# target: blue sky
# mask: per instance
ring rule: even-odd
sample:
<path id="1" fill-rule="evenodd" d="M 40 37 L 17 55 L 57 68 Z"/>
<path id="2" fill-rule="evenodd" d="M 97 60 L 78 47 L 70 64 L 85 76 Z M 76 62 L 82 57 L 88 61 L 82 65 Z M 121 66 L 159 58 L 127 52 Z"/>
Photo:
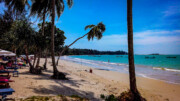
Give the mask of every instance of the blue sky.
<path id="1" fill-rule="evenodd" d="M 127 17 L 126 0 L 74 0 L 74 4 L 71 9 L 68 9 L 67 4 L 64 11 L 60 19 L 56 19 L 55 25 L 64 31 L 67 38 L 65 42 L 66 46 L 72 42 L 77 38 L 87 33 L 84 29 L 85 26 L 89 24 L 96 24 L 102 21 L 106 26 L 106 30 L 103 35 L 103 39 L 99 40 L 94 39 L 93 41 L 88 41 L 87 38 L 82 39 L 73 45 L 71 48 L 84 48 L 102 50 L 122 50 L 127 51 Z M 151 53 L 170 54 L 180 54 L 180 22 L 180 0 L 134 0 L 133 7 L 133 19 L 134 41 L 134 50 L 136 54 L 147 54 Z M 2 4 L 0 4 L 1 9 L 0 12 L 2 12 Z"/>

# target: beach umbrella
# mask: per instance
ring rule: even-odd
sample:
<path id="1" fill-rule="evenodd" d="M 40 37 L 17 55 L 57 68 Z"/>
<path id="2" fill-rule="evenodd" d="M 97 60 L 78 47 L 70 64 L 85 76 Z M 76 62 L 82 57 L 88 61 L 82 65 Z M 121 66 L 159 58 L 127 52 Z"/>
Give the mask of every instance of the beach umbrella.
<path id="1" fill-rule="evenodd" d="M 16 54 L 12 52 L 5 50 L 0 49 L 0 56 L 16 56 Z"/>

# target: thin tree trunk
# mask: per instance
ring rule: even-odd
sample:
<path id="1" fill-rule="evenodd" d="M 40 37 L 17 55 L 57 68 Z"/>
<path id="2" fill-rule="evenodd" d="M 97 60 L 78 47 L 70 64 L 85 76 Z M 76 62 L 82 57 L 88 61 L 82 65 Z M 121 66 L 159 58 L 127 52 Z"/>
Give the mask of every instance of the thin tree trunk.
<path id="1" fill-rule="evenodd" d="M 134 62 L 134 57 L 133 42 L 133 30 L 132 15 L 132 0 L 127 0 L 127 19 L 128 35 L 128 51 L 129 67 L 129 73 L 130 77 L 129 75 L 130 83 L 130 89 L 133 94 L 137 94 L 138 93 L 136 83 L 135 69 Z"/>
<path id="2" fill-rule="evenodd" d="M 43 17 L 42 30 L 42 36 L 44 36 L 44 31 L 45 19 L 46 10 L 45 8 L 43 13 Z"/>
<path id="3" fill-rule="evenodd" d="M 51 0 L 52 13 L 51 16 L 52 19 L 51 20 L 52 23 L 51 28 L 51 53 L 53 68 L 53 77 L 55 77 L 55 79 L 58 75 L 57 74 L 58 72 L 55 62 L 54 47 L 54 27 L 55 13 L 55 0 Z"/>
<path id="4" fill-rule="evenodd" d="M 36 59 L 36 54 L 34 54 L 34 56 L 33 67 L 34 67 Z"/>
<path id="5" fill-rule="evenodd" d="M 45 57 L 44 70 L 48 69 L 46 67 L 47 63 L 47 59 L 48 49 L 46 49 Z"/>
<path id="6" fill-rule="evenodd" d="M 44 9 L 43 16 L 42 31 L 41 35 L 44 36 L 44 30 L 45 18 L 46 9 Z M 40 67 L 39 66 L 41 54 L 41 48 L 39 48 L 38 57 L 36 65 L 36 68 Z"/>
<path id="7" fill-rule="evenodd" d="M 60 53 L 56 63 L 57 66 L 60 58 L 60 55 L 61 57 L 63 53 L 71 46 L 76 42 L 81 39 L 88 35 L 89 34 L 87 34 L 83 35 L 83 36 L 78 38 L 69 45 L 68 46 L 63 48 L 63 49 Z"/>
<path id="8" fill-rule="evenodd" d="M 29 72 L 30 71 L 31 74 L 34 68 L 31 63 L 28 56 L 28 47 L 26 45 L 25 48 L 26 46 L 25 50 L 26 58 L 29 64 L 30 68 Z"/>
<path id="9" fill-rule="evenodd" d="M 41 57 L 40 53 L 41 51 L 38 52 L 38 57 L 36 65 L 36 69 L 37 68 L 39 67 L 40 59 L 40 55 Z"/>

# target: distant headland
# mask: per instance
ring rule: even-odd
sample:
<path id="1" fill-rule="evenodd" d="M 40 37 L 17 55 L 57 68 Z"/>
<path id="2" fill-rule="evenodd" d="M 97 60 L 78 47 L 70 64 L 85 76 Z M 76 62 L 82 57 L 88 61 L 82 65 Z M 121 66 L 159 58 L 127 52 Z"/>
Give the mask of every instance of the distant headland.
<path id="1" fill-rule="evenodd" d="M 117 51 L 102 51 L 90 49 L 80 49 L 72 48 L 74 49 L 69 49 L 63 53 L 65 54 L 63 55 L 127 55 L 128 53 L 124 51 L 119 50 Z"/>

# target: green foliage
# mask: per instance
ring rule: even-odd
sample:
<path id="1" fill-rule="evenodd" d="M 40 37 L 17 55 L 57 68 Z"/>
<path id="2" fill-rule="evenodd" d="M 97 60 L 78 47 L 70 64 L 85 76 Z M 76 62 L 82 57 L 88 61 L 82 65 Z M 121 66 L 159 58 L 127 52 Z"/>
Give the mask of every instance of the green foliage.
<path id="1" fill-rule="evenodd" d="M 33 15 L 33 16 L 37 14 L 38 16 L 38 17 L 42 18 L 43 13 L 46 13 L 46 15 L 51 15 L 52 12 L 51 7 L 51 0 L 32 0 L 31 14 L 29 15 Z M 64 1 L 62 0 L 55 0 L 55 7 L 56 13 L 58 17 L 59 18 L 64 10 Z M 68 7 L 71 8 L 73 4 L 73 0 L 67 0 Z"/>
<path id="2" fill-rule="evenodd" d="M 141 96 L 140 93 L 136 94 L 135 93 L 134 97 L 131 91 L 124 91 L 126 92 L 122 92 L 120 96 L 117 96 L 117 97 L 112 94 L 108 96 L 104 96 L 102 93 L 100 97 L 106 101 L 146 101 L 146 99 Z"/>
<path id="3" fill-rule="evenodd" d="M 55 47 L 55 51 L 59 52 L 59 51 L 61 48 L 62 46 L 63 48 L 64 42 L 66 38 L 64 35 L 64 31 L 61 30 L 55 26 L 54 27 L 55 30 L 54 35 L 55 38 L 54 43 Z M 45 43 L 43 45 L 47 48 L 49 49 L 51 45 L 51 23 L 50 22 L 46 22 L 44 26 L 44 39 Z M 39 31 L 39 35 L 42 31 L 42 29 L 41 29 Z M 41 25 L 40 23 L 39 26 L 41 28 Z"/>
<path id="4" fill-rule="evenodd" d="M 127 55 L 127 52 L 123 51 L 101 51 L 89 49 L 77 49 L 73 48 L 73 49 L 68 48 L 64 53 L 64 55 Z"/>
<path id="5" fill-rule="evenodd" d="M 77 95 L 71 95 L 70 97 L 74 98 L 83 99 L 83 98 Z"/>
<path id="6" fill-rule="evenodd" d="M 25 9 L 26 4 L 29 8 L 28 0 L 0 0 L 0 3 L 3 2 L 5 3 L 6 7 L 8 7 L 8 9 L 13 11 L 13 13 L 18 14 L 22 13 Z"/>
<path id="7" fill-rule="evenodd" d="M 105 101 L 118 101 L 118 99 L 112 94 L 108 96 L 105 98 Z"/>
<path id="8" fill-rule="evenodd" d="M 102 95 L 101 93 L 100 98 L 105 99 L 105 95 L 103 93 Z"/>
<path id="9" fill-rule="evenodd" d="M 83 98 L 77 95 L 71 95 L 70 97 L 78 99 L 78 101 L 87 101 L 87 99 L 85 98 Z"/>
<path id="10" fill-rule="evenodd" d="M 10 30 L 11 26 L 14 21 L 14 18 L 12 14 L 12 11 L 4 10 L 4 14 L 2 15 L 1 13 L 0 18 L 0 39 L 4 37 L 3 36 L 6 32 Z"/>
<path id="11" fill-rule="evenodd" d="M 121 101 L 146 101 L 146 99 L 141 96 L 139 92 L 135 94 L 133 94 L 130 90 L 128 91 L 122 92 L 120 96 L 118 96 L 118 100 Z"/>
<path id="12" fill-rule="evenodd" d="M 106 29 L 104 24 L 101 22 L 100 23 L 99 22 L 97 26 L 93 25 L 87 25 L 85 28 L 86 31 L 89 27 L 90 29 L 91 30 L 87 33 L 88 35 L 87 37 L 89 41 L 90 40 L 92 39 L 93 40 L 95 36 L 98 40 L 101 39 L 103 35 L 102 34 L 104 33 L 105 29 Z"/>
<path id="13" fill-rule="evenodd" d="M 52 97 L 40 96 L 33 96 L 28 98 L 27 98 L 21 101 L 47 101 Z"/>
<path id="14" fill-rule="evenodd" d="M 1 42 L 0 45 L 2 45 L 3 49 L 5 49 L 9 50 L 14 51 L 14 49 L 18 50 L 19 52 L 22 51 L 23 51 L 23 49 L 24 45 L 28 45 L 26 46 L 31 47 L 34 43 L 32 42 L 35 42 L 34 38 L 36 33 L 34 29 L 31 27 L 31 23 L 26 19 L 25 20 L 23 19 L 21 20 L 17 20 L 12 23 L 10 29 L 5 33 L 4 33 L 2 38 L 0 38 Z"/>

